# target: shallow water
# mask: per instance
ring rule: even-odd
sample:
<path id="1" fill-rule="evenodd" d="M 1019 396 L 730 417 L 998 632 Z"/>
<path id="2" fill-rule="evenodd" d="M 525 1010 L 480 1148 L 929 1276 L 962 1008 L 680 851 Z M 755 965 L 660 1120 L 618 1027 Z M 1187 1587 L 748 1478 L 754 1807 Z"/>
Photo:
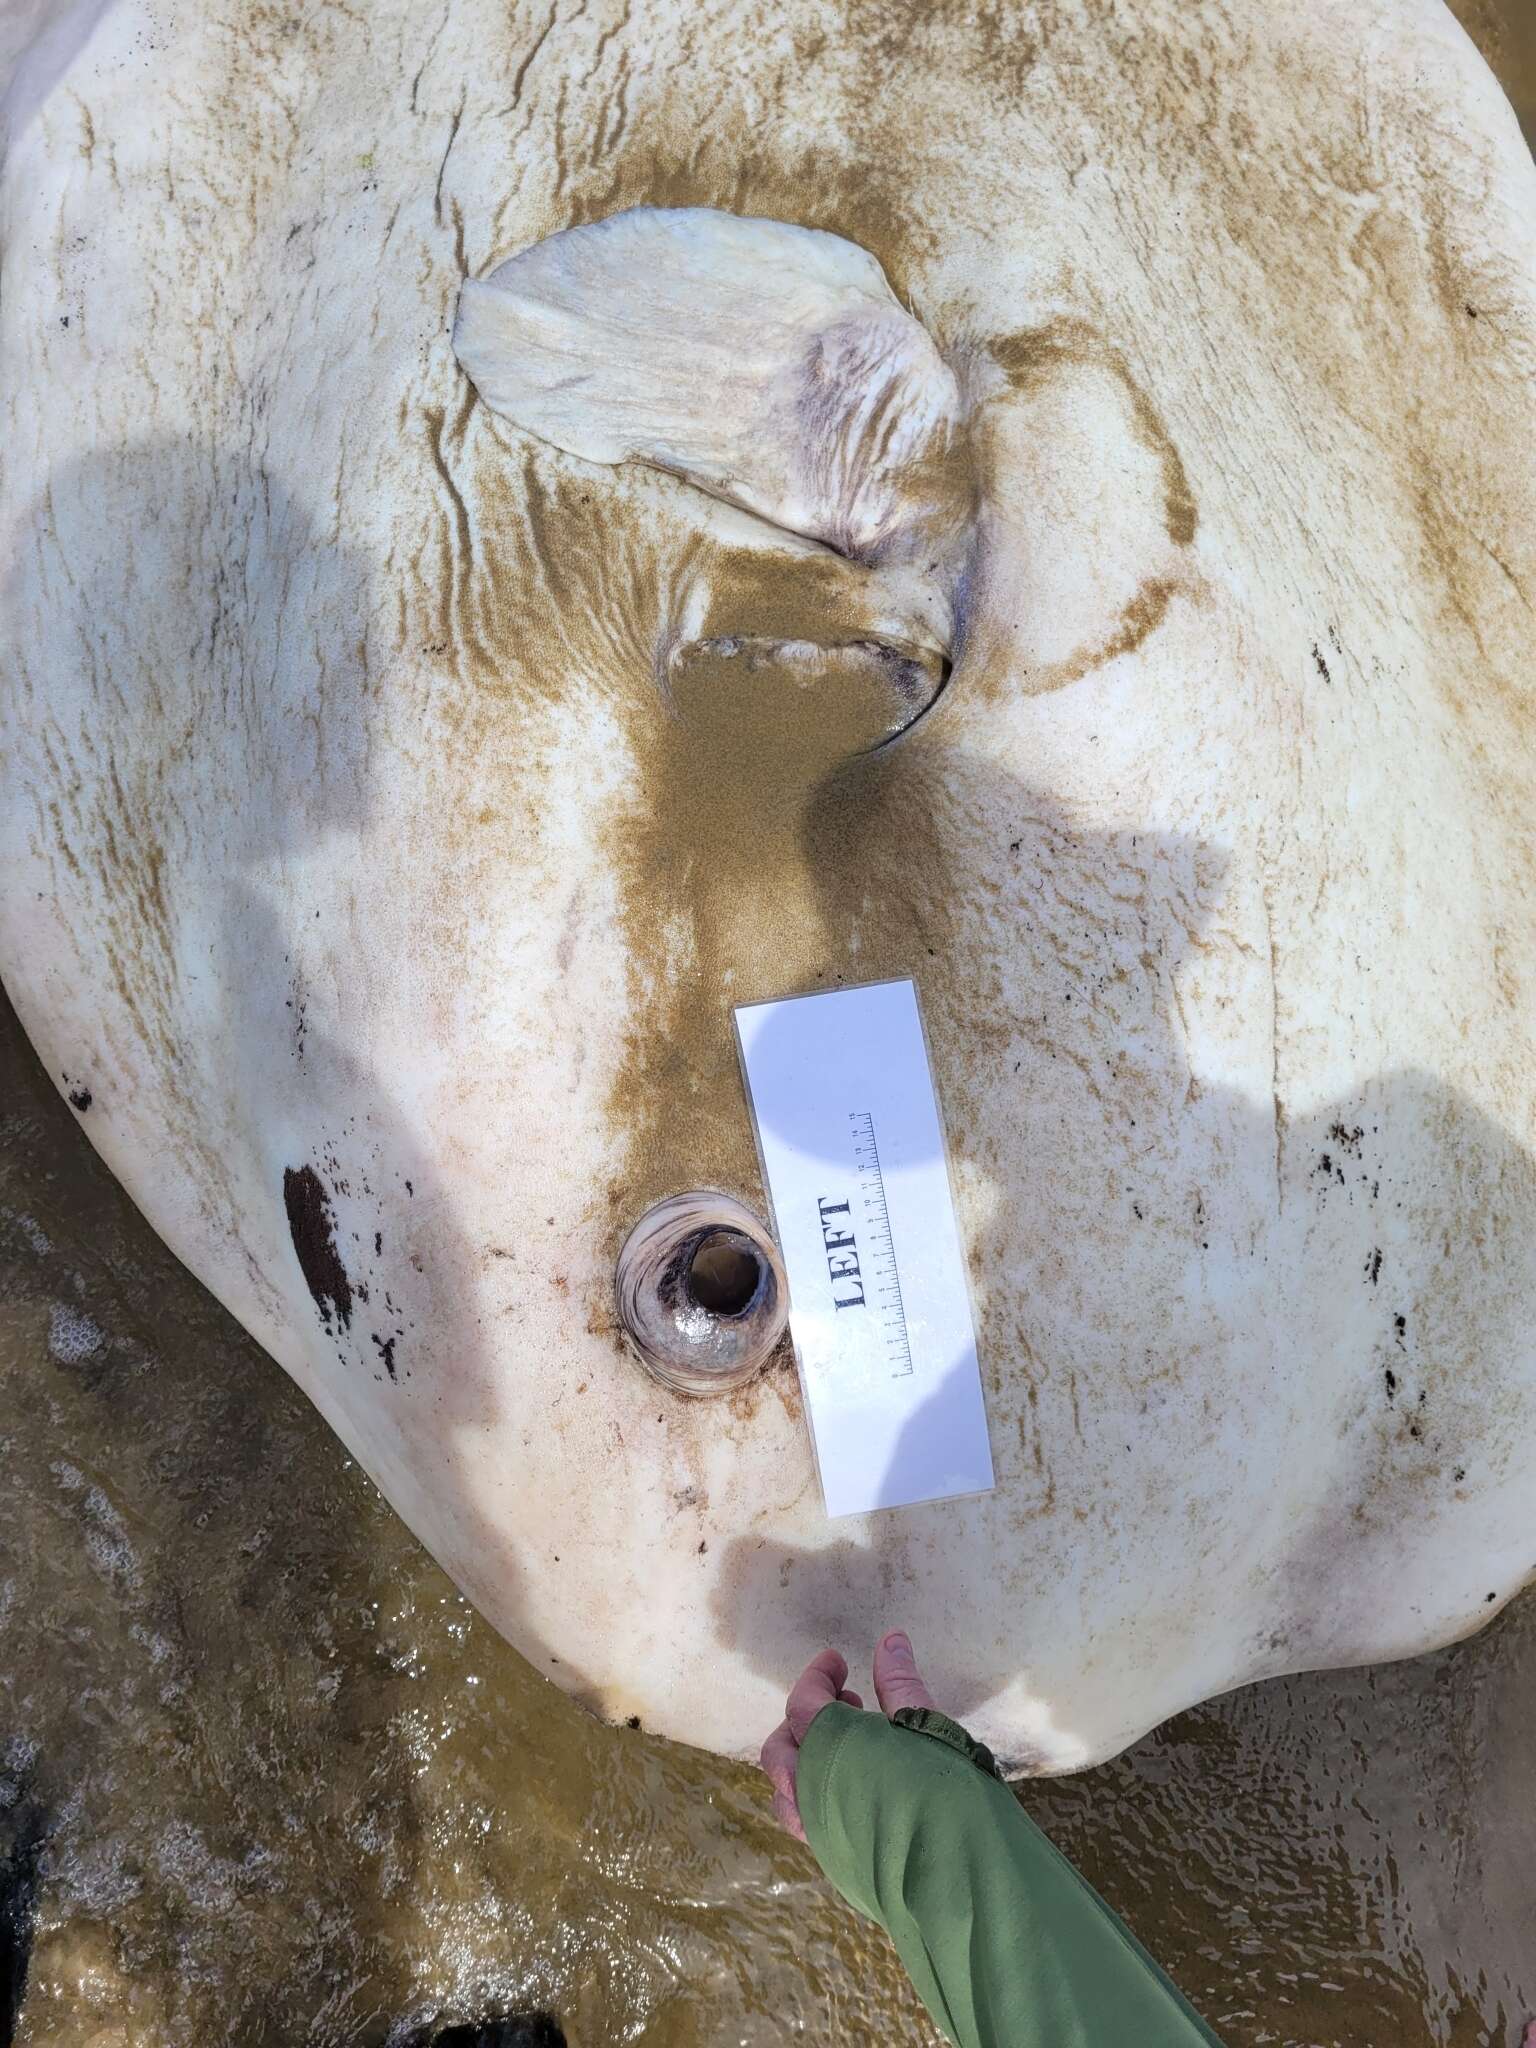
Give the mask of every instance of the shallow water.
<path id="1" fill-rule="evenodd" d="M 585 1716 L 496 1638 L 423 1553 L 296 1390 L 158 1243 L 86 1144 L 5 1010 L 0 1015 L 0 2044 L 19 1995 L 15 2040 L 29 2048 L 410 2044 L 444 2021 L 541 2010 L 557 2015 L 573 2048 L 619 2044 L 936 2043 L 887 1946 L 832 1899 L 806 1856 L 771 1828 L 756 1774 Z M 1181 1716 L 1108 1767 L 1026 1790 L 1026 1801 L 1235 2047 L 1511 2042 L 1536 1993 L 1536 1593 L 1471 1642 L 1400 1666 L 1271 1682 Z M 1458 10 L 1536 129 L 1536 6 L 1461 0 Z"/>

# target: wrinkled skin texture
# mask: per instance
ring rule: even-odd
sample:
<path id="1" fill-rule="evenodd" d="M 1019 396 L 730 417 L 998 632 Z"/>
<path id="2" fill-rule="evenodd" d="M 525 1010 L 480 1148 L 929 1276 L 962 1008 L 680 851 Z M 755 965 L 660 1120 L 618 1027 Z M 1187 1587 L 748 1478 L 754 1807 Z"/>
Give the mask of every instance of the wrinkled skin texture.
<path id="1" fill-rule="evenodd" d="M 6 656 L 1 971 L 46 1065 L 153 1226 L 301 1385 L 476 1604 L 545 1671 L 596 1710 L 738 1755 L 754 1749 L 791 1672 L 830 1634 L 866 1640 L 899 1611 L 937 1692 L 1020 1769 L 1064 1769 L 1108 1755 L 1175 1709 L 1268 1673 L 1405 1655 L 1476 1628 L 1529 1576 L 1532 1346 L 1530 611 L 1536 180 L 1492 78 L 1436 7 L 1025 9 L 985 32 L 930 9 L 907 35 L 876 9 L 777 11 L 744 50 L 736 13 L 536 22 L 464 5 L 418 36 L 409 9 L 350 16 L 119 7 L 66 19 L 23 70 L 8 102 L 4 301 Z M 447 339 L 458 284 L 555 229 L 638 203 L 719 206 L 829 228 L 872 251 L 973 392 L 978 508 L 945 699 L 879 766 L 841 771 L 785 724 L 769 754 L 681 722 L 658 697 L 655 652 L 680 614 L 810 638 L 863 615 L 854 572 L 749 546 L 675 480 L 581 465 L 494 422 L 462 379 Z M 998 1485 L 989 1498 L 838 1525 L 822 1517 L 790 1360 L 726 1403 L 684 1404 L 637 1374 L 612 1326 L 613 1255 L 650 1200 L 713 1182 L 761 1206 L 725 1005 L 801 986 L 911 970 L 921 983 L 973 1273 Z"/>

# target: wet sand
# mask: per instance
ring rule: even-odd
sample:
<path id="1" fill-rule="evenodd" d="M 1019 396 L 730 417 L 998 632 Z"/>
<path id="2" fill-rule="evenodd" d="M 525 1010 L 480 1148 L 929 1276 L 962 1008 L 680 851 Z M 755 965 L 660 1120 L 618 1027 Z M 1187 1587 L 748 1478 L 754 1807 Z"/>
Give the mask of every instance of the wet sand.
<path id="1" fill-rule="evenodd" d="M 0 1040 L 0 2033 L 30 2048 L 264 2048 L 268 2043 L 404 2048 L 447 2022 L 514 2013 L 556 2015 L 573 2047 L 937 2043 L 885 1943 L 832 1899 L 806 1856 L 772 1829 L 756 1774 L 585 1716 L 497 1639 L 429 1560 L 288 1381 L 161 1246 L 102 1167 L 4 1009 Z M 1026 1790 L 1026 1802 L 1235 2047 L 1513 2043 L 1536 1995 L 1536 1594 L 1530 1592 L 1477 1639 L 1401 1666 L 1273 1681 L 1181 1716 L 1108 1767 Z M 1458 10 L 1536 134 L 1536 11 L 1524 0 L 1459 0 Z"/>
<path id="2" fill-rule="evenodd" d="M 1536 149 L 1536 11 L 1527 0 L 1446 0 L 1452 12 L 1475 43 L 1509 96 L 1528 142 Z"/>

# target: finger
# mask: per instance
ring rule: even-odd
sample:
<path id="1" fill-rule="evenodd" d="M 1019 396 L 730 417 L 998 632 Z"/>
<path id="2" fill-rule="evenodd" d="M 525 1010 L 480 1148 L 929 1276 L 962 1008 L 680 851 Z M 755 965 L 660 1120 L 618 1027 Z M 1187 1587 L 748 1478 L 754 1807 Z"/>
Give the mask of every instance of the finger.
<path id="1" fill-rule="evenodd" d="M 798 1748 L 788 1722 L 780 1723 L 765 1741 L 760 1756 L 760 1765 L 777 1793 L 781 1794 L 793 1801 Z"/>
<path id="2" fill-rule="evenodd" d="M 786 1707 L 787 1720 L 797 1742 L 802 1740 L 816 1714 L 835 1700 L 848 1675 L 846 1660 L 836 1650 L 826 1649 L 811 1660 L 790 1692 Z"/>
<path id="3" fill-rule="evenodd" d="M 773 1789 L 772 1808 L 775 1819 L 800 1841 L 806 1840 L 798 1809 L 795 1786 L 798 1746 L 786 1721 L 773 1731 L 763 1746 L 760 1761 Z"/>
<path id="4" fill-rule="evenodd" d="M 798 1808 L 793 1799 L 776 1792 L 772 1802 L 773 1816 L 789 1834 L 802 1843 L 807 1843 L 806 1833 Z"/>
<path id="5" fill-rule="evenodd" d="M 1522 2038 L 1522 2048 L 1536 2048 L 1536 2018 L 1528 2022 Z"/>
<path id="6" fill-rule="evenodd" d="M 854 1691 L 844 1689 L 839 1691 L 837 1697 L 839 1701 L 853 1707 L 862 1709 L 864 1702 L 862 1696 Z"/>
<path id="7" fill-rule="evenodd" d="M 882 1711 L 889 1715 L 902 1708 L 933 1708 L 935 1702 L 919 1674 L 910 1642 L 904 1633 L 895 1630 L 882 1638 L 875 1651 L 873 1673 L 876 1692 Z"/>

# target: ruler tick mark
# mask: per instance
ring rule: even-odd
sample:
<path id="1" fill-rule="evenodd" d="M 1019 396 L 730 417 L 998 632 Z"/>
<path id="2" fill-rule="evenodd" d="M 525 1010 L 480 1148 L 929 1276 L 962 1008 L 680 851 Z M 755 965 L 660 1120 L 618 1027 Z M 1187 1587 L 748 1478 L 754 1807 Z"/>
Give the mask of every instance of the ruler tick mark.
<path id="1" fill-rule="evenodd" d="M 876 1290 L 882 1297 L 892 1297 L 885 1315 L 886 1347 L 894 1378 L 912 1376 L 914 1369 L 883 1177 L 872 1112 L 849 1112 L 854 1138 L 854 1158 L 860 1178 L 860 1190 L 866 1211 L 876 1218 L 873 1234 L 875 1246 L 874 1263 L 881 1283 Z"/>

